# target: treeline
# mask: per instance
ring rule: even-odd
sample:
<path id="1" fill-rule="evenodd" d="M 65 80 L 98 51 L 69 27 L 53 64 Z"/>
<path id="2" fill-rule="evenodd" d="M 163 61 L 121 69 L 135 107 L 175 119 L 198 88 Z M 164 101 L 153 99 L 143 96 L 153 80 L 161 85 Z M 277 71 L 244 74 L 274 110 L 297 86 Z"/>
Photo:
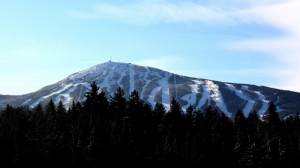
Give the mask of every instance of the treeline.
<path id="1" fill-rule="evenodd" d="M 9 106 L 0 113 L 0 167 L 105 167 L 105 165 L 130 164 L 134 166 L 153 166 L 157 163 L 163 163 L 169 166 L 182 164 L 186 166 L 196 165 L 204 167 L 209 165 L 211 167 L 218 166 L 236 168 L 243 167 L 256 168 L 273 167 L 300 167 L 300 157 L 299 147 L 300 143 L 300 116 L 291 117 L 285 120 L 281 120 L 276 112 L 275 106 L 271 103 L 264 118 L 260 119 L 256 112 L 251 112 L 247 118 L 239 110 L 232 120 L 212 107 L 201 111 L 190 106 L 184 113 L 176 99 L 171 101 L 170 110 L 166 111 L 163 105 L 158 103 L 153 108 L 139 98 L 139 93 L 134 91 L 127 100 L 120 88 L 110 98 L 93 83 L 90 90 L 86 95 L 86 100 L 82 103 L 74 103 L 70 109 L 66 110 L 61 102 L 56 107 L 52 100 L 44 108 L 40 105 L 33 109 L 23 107 L 15 108 Z"/>

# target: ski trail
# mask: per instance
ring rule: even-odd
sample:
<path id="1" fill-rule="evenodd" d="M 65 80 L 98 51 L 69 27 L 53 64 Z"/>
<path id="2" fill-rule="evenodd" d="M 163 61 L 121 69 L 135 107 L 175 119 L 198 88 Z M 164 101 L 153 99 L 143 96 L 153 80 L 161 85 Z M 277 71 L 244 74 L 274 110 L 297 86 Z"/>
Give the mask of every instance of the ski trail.
<path id="1" fill-rule="evenodd" d="M 219 90 L 219 86 L 212 81 L 207 80 L 206 83 L 211 94 L 212 95 L 210 95 L 213 101 L 215 102 L 217 107 L 229 117 L 231 117 L 231 113 L 228 112 L 226 105 L 224 102 L 223 98 Z"/>
<path id="2" fill-rule="evenodd" d="M 243 110 L 243 112 L 247 117 L 252 110 L 253 110 L 255 103 L 255 101 L 253 100 L 248 96 L 243 93 L 242 90 L 238 90 L 234 85 L 230 84 L 226 84 L 229 90 L 233 91 L 235 94 L 235 95 L 244 100 L 248 102 L 247 103 L 244 107 Z"/>
<path id="3" fill-rule="evenodd" d="M 146 73 L 144 75 L 143 79 L 146 83 L 145 84 L 142 88 L 141 94 L 142 98 L 145 97 L 145 91 L 147 87 L 151 81 L 149 80 L 148 79 L 149 74 L 150 72 L 148 67 L 146 67 Z"/>
<path id="4" fill-rule="evenodd" d="M 197 99 L 197 94 L 199 93 L 198 88 L 199 90 L 199 85 L 200 85 L 203 83 L 197 80 L 193 80 L 194 84 L 192 84 L 190 85 L 191 89 L 191 93 L 189 94 L 187 94 L 180 98 L 183 100 L 187 102 L 187 104 L 181 108 L 186 109 L 187 109 L 189 105 L 191 105 L 195 106 L 197 102 L 196 103 Z"/>
<path id="5" fill-rule="evenodd" d="M 156 103 L 155 98 L 155 97 L 161 89 L 160 85 L 159 87 L 157 87 L 153 89 L 148 97 L 147 101 L 153 106 L 151 107 L 154 107 Z"/>
<path id="6" fill-rule="evenodd" d="M 168 74 L 164 77 L 158 82 L 161 87 L 162 91 L 162 103 L 168 111 L 170 108 L 170 98 L 169 83 L 170 74 Z"/>
<path id="7" fill-rule="evenodd" d="M 130 66 L 129 69 L 129 93 L 130 95 L 133 91 L 135 86 L 134 85 L 134 79 L 135 81 L 134 76 L 134 68 L 132 64 L 128 65 Z"/>
<path id="8" fill-rule="evenodd" d="M 267 111 L 269 102 L 270 101 L 266 100 L 266 98 L 262 93 L 258 91 L 254 91 L 254 94 L 255 92 L 262 103 L 262 105 L 260 109 L 259 108 L 258 113 L 260 116 L 264 116 L 262 115 Z"/>
<path id="9" fill-rule="evenodd" d="M 177 87 L 176 75 L 174 73 L 173 76 L 173 80 L 174 84 L 175 96 L 176 100 L 178 98 Z"/>
<path id="10" fill-rule="evenodd" d="M 203 85 L 202 86 L 202 91 L 203 89 L 202 94 L 202 96 L 198 103 L 197 107 L 201 109 L 206 104 L 207 100 L 210 106 L 211 102 L 210 104 L 210 98 L 208 86 L 205 84 Z"/>

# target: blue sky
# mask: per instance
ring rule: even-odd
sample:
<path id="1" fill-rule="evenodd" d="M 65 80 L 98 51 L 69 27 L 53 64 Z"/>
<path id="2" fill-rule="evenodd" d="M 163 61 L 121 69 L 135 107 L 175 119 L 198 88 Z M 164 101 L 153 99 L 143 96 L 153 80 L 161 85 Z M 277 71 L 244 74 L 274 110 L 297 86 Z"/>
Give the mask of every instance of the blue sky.
<path id="1" fill-rule="evenodd" d="M 213 2 L 206 0 L 188 0 L 184 1 L 172 0 L 141 0 L 137 1 L 113 0 L 108 1 L 94 0 L 79 1 L 65 0 L 27 0 L 13 0 L 5 2 L 0 1 L 0 58 L 1 62 L 0 69 L 0 94 L 22 94 L 34 91 L 46 85 L 57 82 L 72 73 L 106 61 L 111 57 L 113 61 L 126 62 L 156 67 L 184 75 L 230 82 L 247 83 L 300 91 L 300 79 L 296 78 L 300 57 L 296 54 L 300 53 L 300 28 L 299 24 L 300 16 L 299 9 L 300 3 L 295 0 L 250 0 L 246 1 L 230 0 L 219 0 Z"/>

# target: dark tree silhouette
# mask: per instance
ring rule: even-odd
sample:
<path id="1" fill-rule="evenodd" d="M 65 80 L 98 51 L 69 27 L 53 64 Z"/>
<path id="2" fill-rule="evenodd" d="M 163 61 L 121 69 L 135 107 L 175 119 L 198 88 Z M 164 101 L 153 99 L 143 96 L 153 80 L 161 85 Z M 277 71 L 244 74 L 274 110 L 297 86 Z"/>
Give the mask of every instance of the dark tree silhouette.
<path id="1" fill-rule="evenodd" d="M 239 110 L 232 120 L 212 106 L 205 109 L 196 109 L 191 106 L 184 110 L 174 98 L 170 103 L 170 107 L 166 107 L 158 101 L 154 108 L 141 99 L 138 92 L 134 91 L 126 98 L 123 90 L 119 87 L 114 94 L 105 92 L 94 83 L 91 83 L 91 90 L 87 92 L 85 102 L 73 102 L 71 107 L 67 107 L 61 102 L 55 102 L 51 100 L 45 106 L 39 105 L 32 109 L 25 107 L 16 107 L 8 106 L 0 112 L 0 163 L 1 167 L 84 167 L 91 168 L 102 167 L 108 164 L 112 166 L 119 164 L 139 167 L 163 165 L 162 162 L 167 162 L 167 166 L 202 167 L 225 167 L 242 168 L 299 167 L 300 151 L 300 120 L 299 115 L 291 116 L 283 120 L 277 115 L 275 103 L 270 103 L 268 110 L 261 119 L 254 110 L 247 117 Z M 108 100 L 107 95 L 112 95 Z"/>

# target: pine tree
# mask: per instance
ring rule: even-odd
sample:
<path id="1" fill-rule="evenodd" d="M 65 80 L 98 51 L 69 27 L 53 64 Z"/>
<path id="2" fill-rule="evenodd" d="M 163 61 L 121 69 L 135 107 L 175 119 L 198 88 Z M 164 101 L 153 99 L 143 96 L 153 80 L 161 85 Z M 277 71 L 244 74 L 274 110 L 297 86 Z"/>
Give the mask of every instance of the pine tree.
<path id="1" fill-rule="evenodd" d="M 82 106 L 79 102 L 75 103 L 74 100 L 68 114 L 70 121 L 71 119 L 70 123 L 71 145 L 71 164 L 74 165 L 78 165 L 79 167 L 80 162 L 77 160 L 80 160 L 80 156 L 79 158 L 81 148 L 80 143 L 80 120 L 82 120 L 82 118 L 80 116 L 82 112 Z"/>
<path id="2" fill-rule="evenodd" d="M 194 108 L 191 104 L 186 110 L 186 116 L 185 114 L 186 119 L 187 129 L 189 131 L 191 131 L 193 127 L 194 115 Z"/>
<path id="3" fill-rule="evenodd" d="M 127 116 L 133 125 L 133 129 L 134 128 L 138 129 L 142 127 L 142 124 L 144 115 L 142 109 L 143 111 L 143 103 L 141 99 L 140 98 L 139 94 L 135 89 L 131 94 L 128 101 Z"/>
<path id="4" fill-rule="evenodd" d="M 67 116 L 66 110 L 61 100 L 57 106 L 55 118 L 56 122 L 56 129 L 53 136 L 55 137 L 54 141 L 55 145 L 55 149 L 53 149 L 53 159 L 54 159 L 64 167 L 65 167 L 70 163 L 71 159 L 71 131 L 71 123 Z"/>
<path id="5" fill-rule="evenodd" d="M 162 150 L 164 147 L 164 143 L 163 145 L 164 139 L 164 127 L 163 122 L 166 112 L 166 110 L 162 103 L 157 102 L 155 105 L 153 112 L 152 128 L 154 133 L 153 138 L 154 139 L 153 142 L 154 143 L 156 144 L 153 148 L 154 151 L 152 152 L 156 155 L 154 156 L 162 154 Z"/>
<path id="6" fill-rule="evenodd" d="M 190 104 L 186 110 L 185 117 L 185 123 L 186 131 L 185 129 L 186 134 L 185 145 L 185 151 L 184 155 L 186 155 L 186 158 L 190 158 L 192 157 L 191 153 L 193 149 L 192 143 L 191 143 L 193 139 L 194 123 L 194 114 L 195 110 L 193 106 L 191 105 Z"/>
<path id="7" fill-rule="evenodd" d="M 257 134 L 259 133 L 261 125 L 261 121 L 258 116 L 256 111 L 253 111 L 249 113 L 247 120 L 247 130 L 249 137 L 249 139 L 250 141 L 255 140 Z"/>
<path id="8" fill-rule="evenodd" d="M 127 104 L 127 100 L 126 100 L 124 91 L 119 87 L 116 91 L 111 99 L 110 108 L 110 109 L 113 114 L 114 120 L 119 120 L 123 118 L 125 114 Z"/>
<path id="9" fill-rule="evenodd" d="M 164 116 L 166 112 L 166 110 L 162 103 L 157 102 L 155 105 L 153 112 L 155 122 L 155 126 L 156 124 L 157 126 L 161 123 Z"/>
<path id="10" fill-rule="evenodd" d="M 52 99 L 48 102 L 48 103 L 46 107 L 47 114 L 52 115 L 56 113 L 56 107 Z"/>
<path id="11" fill-rule="evenodd" d="M 268 132 L 270 137 L 277 136 L 280 131 L 281 126 L 282 127 L 281 123 L 282 124 L 277 112 L 276 113 L 276 108 L 275 104 L 271 102 L 269 105 L 266 115 L 264 117 L 265 122 L 266 120 Z"/>
<path id="12" fill-rule="evenodd" d="M 298 140 L 299 142 L 299 137 L 297 137 L 297 117 L 291 117 L 283 121 L 284 123 L 284 130 L 286 131 L 282 131 L 282 137 L 280 143 L 280 154 L 281 166 L 284 167 L 299 167 L 300 165 L 299 161 L 298 160 L 300 156 L 299 145 Z"/>
<path id="13" fill-rule="evenodd" d="M 86 95 L 86 100 L 84 104 L 84 107 L 88 114 L 87 113 L 89 120 L 89 127 L 98 127 L 97 124 L 103 124 L 104 120 L 103 120 L 105 115 L 107 115 L 108 105 L 108 101 L 106 97 L 106 94 L 102 89 L 99 94 L 99 92 L 100 88 L 97 86 L 96 82 L 92 82 L 94 83 L 91 83 L 91 89 Z"/>
<path id="14" fill-rule="evenodd" d="M 56 107 L 52 99 L 51 99 L 46 106 L 46 114 L 45 112 L 47 120 L 46 123 L 47 121 L 47 128 L 48 132 L 54 132 L 52 131 L 56 130 L 57 123 L 56 112 Z"/>
<path id="15" fill-rule="evenodd" d="M 121 138 L 124 138 L 120 135 L 124 135 L 124 124 L 125 122 L 123 121 L 127 120 L 126 116 L 125 115 L 126 113 L 127 101 L 125 97 L 124 91 L 120 88 L 117 89 L 117 90 L 111 98 L 109 107 L 111 115 L 111 129 L 112 135 L 111 143 L 115 145 L 117 144 L 121 144 L 122 140 Z M 124 153 L 122 156 L 122 152 L 118 152 L 119 158 L 120 158 L 124 157 Z"/>
<path id="16" fill-rule="evenodd" d="M 156 161 L 168 161 L 177 166 L 180 161 L 187 167 L 195 163 L 200 166 L 247 167 L 255 168 L 284 167 L 299 167 L 299 160 L 300 120 L 298 115 L 281 120 L 276 111 L 276 107 L 272 102 L 262 121 L 255 111 L 251 112 L 247 119 L 240 110 L 235 115 L 233 120 L 213 107 L 208 107 L 203 112 L 190 106 L 184 112 L 178 102 L 173 98 L 170 104 L 170 109 L 167 114 L 164 107 L 161 103 L 157 103 L 154 108 L 141 99 L 137 91 L 132 92 L 128 100 L 124 97 L 124 93 L 120 87 L 108 101 L 105 95 L 93 82 L 91 91 L 87 93 L 87 99 L 82 104 L 73 102 L 72 106 L 68 111 L 60 101 L 57 106 L 52 100 L 44 107 L 40 104 L 35 108 L 8 106 L 0 112 L 0 161 L 2 167 L 100 167 L 107 163 L 127 163 L 131 162 L 156 163 Z"/>
<path id="17" fill-rule="evenodd" d="M 269 107 L 266 115 L 265 118 L 267 128 L 266 132 L 267 130 L 267 154 L 270 159 L 269 164 L 270 166 L 274 166 L 279 164 L 280 154 L 280 150 L 281 132 L 282 124 L 280 119 L 276 111 L 276 107 L 272 101 L 269 105 Z"/>
<path id="18" fill-rule="evenodd" d="M 248 139 L 246 125 L 247 127 L 246 119 L 242 111 L 240 109 L 236 114 L 234 120 L 234 126 L 236 139 L 235 150 L 238 156 L 242 156 L 243 152 L 247 149 L 247 146 L 249 143 Z"/>
<path id="19" fill-rule="evenodd" d="M 165 151 L 174 156 L 175 157 L 179 157 L 179 156 L 183 149 L 182 150 L 182 145 L 184 145 L 184 122 L 183 113 L 180 104 L 173 98 L 171 101 L 170 105 L 170 109 L 168 113 L 167 113 L 163 123 L 166 136 Z"/>

